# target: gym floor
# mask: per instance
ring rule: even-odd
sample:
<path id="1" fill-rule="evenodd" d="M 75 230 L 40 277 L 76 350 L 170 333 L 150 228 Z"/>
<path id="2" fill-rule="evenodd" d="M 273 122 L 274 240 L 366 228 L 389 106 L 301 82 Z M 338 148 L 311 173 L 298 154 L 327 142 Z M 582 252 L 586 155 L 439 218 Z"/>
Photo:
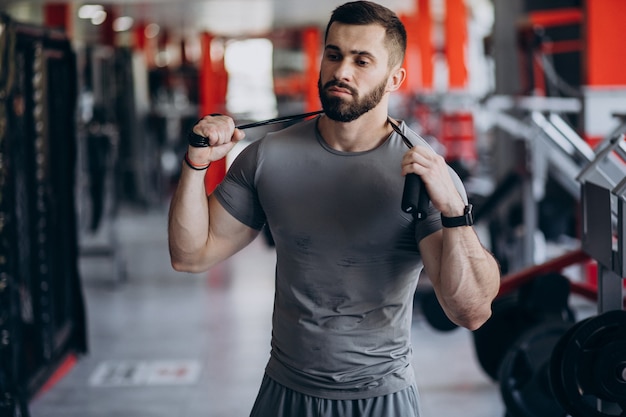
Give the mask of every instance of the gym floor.
<path id="1" fill-rule="evenodd" d="M 147 417 L 247 417 L 253 403 L 269 353 L 271 311 L 273 296 L 274 253 L 262 236 L 233 258 L 205 274 L 176 273 L 170 266 L 166 237 L 167 208 L 146 211 L 122 209 L 115 222 L 103 223 L 98 235 L 83 239 L 83 246 L 111 243 L 116 235 L 118 259 L 123 259 L 124 269 L 116 268 L 113 257 L 81 256 L 80 267 L 87 313 L 89 350 L 61 380 L 39 394 L 30 404 L 31 417 L 98 417 L 102 416 Z M 416 309 L 412 331 L 414 362 L 424 417 L 503 417 L 505 413 L 498 386 L 485 375 L 476 361 L 470 332 L 461 328 L 444 333 L 433 330 Z"/>

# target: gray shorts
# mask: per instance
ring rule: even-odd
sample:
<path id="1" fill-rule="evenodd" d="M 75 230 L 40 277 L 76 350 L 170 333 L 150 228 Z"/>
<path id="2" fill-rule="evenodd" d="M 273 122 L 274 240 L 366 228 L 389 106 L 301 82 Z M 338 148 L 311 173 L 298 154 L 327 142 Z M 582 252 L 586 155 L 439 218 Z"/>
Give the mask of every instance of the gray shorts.
<path id="1" fill-rule="evenodd" d="M 249 417 L 419 417 L 419 405 L 417 389 L 413 386 L 409 387 L 401 391 L 384 396 L 353 400 L 334 400 L 314 397 L 297 392 L 281 385 L 265 374 L 259 392 L 251 413 Z"/>

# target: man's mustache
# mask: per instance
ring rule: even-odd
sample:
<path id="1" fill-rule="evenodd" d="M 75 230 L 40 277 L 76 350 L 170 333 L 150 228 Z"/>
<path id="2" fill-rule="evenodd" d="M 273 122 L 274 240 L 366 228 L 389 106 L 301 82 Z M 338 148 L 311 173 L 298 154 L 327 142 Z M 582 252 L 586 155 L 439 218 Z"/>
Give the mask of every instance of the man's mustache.
<path id="1" fill-rule="evenodd" d="M 324 85 L 324 90 L 326 90 L 331 87 L 336 87 L 348 90 L 349 91 L 354 95 L 357 95 L 357 91 L 352 87 L 340 81 L 339 81 L 334 80 L 330 81 Z"/>

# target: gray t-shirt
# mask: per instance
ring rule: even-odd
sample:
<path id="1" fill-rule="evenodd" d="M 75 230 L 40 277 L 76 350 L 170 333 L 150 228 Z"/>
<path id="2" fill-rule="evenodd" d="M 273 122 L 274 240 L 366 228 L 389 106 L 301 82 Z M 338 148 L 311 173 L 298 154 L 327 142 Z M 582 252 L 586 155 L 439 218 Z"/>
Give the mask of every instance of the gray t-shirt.
<path id="1" fill-rule="evenodd" d="M 259 230 L 268 223 L 276 246 L 277 259 L 271 357 L 266 369 L 267 374 L 281 384 L 308 395 L 333 399 L 355 399 L 384 395 L 401 390 L 414 383 L 411 361 L 410 333 L 412 316 L 412 301 L 421 266 L 417 243 L 422 238 L 441 228 L 439 212 L 430 207 L 428 218 L 417 222 L 400 208 L 404 181 L 399 164 L 407 148 L 395 131 L 380 147 L 364 152 L 341 152 L 331 149 L 321 137 L 314 118 L 271 134 L 245 148 L 233 163 L 225 179 L 215 191 L 215 195 L 227 211 L 244 224 Z M 402 122 L 399 127 L 414 144 L 429 146 Z M 458 177 L 450 169 L 465 200 L 465 192 Z"/>

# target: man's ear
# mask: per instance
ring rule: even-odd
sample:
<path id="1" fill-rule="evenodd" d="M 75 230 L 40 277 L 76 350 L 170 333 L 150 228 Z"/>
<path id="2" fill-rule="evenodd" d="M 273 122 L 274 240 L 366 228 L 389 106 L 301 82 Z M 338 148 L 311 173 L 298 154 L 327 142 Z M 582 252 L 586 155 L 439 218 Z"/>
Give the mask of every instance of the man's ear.
<path id="1" fill-rule="evenodd" d="M 388 80 L 387 88 L 389 92 L 392 92 L 398 90 L 406 78 L 406 69 L 402 67 L 397 67 L 399 68 L 394 69 L 391 74 Z"/>

